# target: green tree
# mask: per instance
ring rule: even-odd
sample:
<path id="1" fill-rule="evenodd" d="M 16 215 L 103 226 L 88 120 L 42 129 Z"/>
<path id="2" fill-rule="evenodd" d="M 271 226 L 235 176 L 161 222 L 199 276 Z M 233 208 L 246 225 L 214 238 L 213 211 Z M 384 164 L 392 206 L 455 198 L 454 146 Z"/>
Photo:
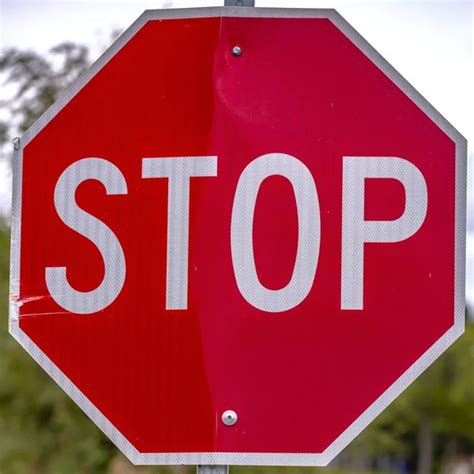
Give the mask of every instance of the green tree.
<path id="1" fill-rule="evenodd" d="M 4 142 L 10 137 L 12 132 L 23 133 L 48 109 L 71 82 L 81 74 L 89 65 L 89 56 L 88 49 L 84 46 L 71 43 L 63 43 L 51 49 L 49 57 L 44 57 L 33 51 L 23 51 L 12 48 L 5 51 L 0 57 L 0 71 L 5 77 L 5 84 L 15 88 L 10 98 L 1 105 L 9 110 L 10 114 L 9 121 L 2 122 L 0 126 L 0 139 Z"/>

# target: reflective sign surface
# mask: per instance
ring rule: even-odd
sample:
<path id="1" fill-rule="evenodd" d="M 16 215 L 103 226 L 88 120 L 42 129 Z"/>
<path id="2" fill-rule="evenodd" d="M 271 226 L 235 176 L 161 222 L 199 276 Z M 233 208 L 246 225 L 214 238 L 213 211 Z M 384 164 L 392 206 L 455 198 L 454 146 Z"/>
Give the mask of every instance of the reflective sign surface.
<path id="1" fill-rule="evenodd" d="M 16 166 L 11 333 L 135 463 L 326 464 L 441 353 L 463 331 L 465 141 L 333 11 L 214 9 L 146 13 L 23 139 Z M 235 412 L 237 421 L 221 419 L 226 409 Z"/>

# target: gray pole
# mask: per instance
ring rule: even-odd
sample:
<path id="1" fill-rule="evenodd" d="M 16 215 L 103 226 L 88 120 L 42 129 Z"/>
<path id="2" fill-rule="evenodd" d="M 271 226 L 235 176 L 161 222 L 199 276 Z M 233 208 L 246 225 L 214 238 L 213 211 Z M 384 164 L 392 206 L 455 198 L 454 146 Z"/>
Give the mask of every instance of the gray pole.
<path id="1" fill-rule="evenodd" d="M 202 466 L 198 466 L 197 469 L 197 474 L 229 474 L 229 466 L 208 466 L 204 465 Z"/>
<path id="2" fill-rule="evenodd" d="M 217 465 L 213 466 L 209 465 L 197 465 L 197 474 L 229 474 L 229 465 Z M 242 7 L 240 6 L 249 7 L 255 7 L 255 0 L 224 0 L 224 6 L 237 7 Z"/>
<path id="3" fill-rule="evenodd" d="M 237 6 L 254 7 L 255 5 L 255 1 L 253 0 L 225 0 L 225 6 Z"/>

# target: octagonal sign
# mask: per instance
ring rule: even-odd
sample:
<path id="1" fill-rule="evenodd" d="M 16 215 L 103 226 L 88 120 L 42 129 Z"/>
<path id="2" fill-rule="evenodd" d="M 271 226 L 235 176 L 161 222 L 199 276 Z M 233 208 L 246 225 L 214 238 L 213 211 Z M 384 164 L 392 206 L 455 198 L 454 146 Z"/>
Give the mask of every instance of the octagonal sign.
<path id="1" fill-rule="evenodd" d="M 466 141 L 334 11 L 230 8 L 147 11 L 109 49 L 22 138 L 15 158 L 10 331 L 17 340 L 135 464 L 228 464 L 325 465 L 463 332 Z"/>

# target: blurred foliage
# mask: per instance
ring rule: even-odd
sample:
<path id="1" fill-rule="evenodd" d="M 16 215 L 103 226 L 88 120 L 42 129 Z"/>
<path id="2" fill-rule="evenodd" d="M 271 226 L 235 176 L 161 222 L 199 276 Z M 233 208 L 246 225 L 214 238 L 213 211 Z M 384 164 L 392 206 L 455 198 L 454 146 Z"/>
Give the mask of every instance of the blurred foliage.
<path id="1" fill-rule="evenodd" d="M 108 473 L 112 474 L 147 473 L 190 473 L 196 470 L 191 467 L 132 467 L 98 429 L 7 333 L 8 270 L 9 262 L 9 231 L 5 222 L 0 220 L 0 473 L 17 474 Z M 468 326 L 465 335 L 436 362 L 354 441 L 336 459 L 329 468 L 298 468 L 232 467 L 232 474 L 278 474 L 323 472 L 330 474 L 368 472 L 421 472 L 419 459 L 424 459 L 425 472 L 447 472 L 446 467 L 459 453 L 474 454 L 474 327 Z M 30 51 L 7 50 L 0 57 L 0 72 L 4 82 L 13 88 L 10 100 L 0 104 L 11 113 L 12 120 L 0 123 L 0 144 L 25 131 L 58 97 L 67 85 L 86 69 L 89 63 L 87 47 L 66 43 L 52 49 L 47 58 Z"/>
<path id="2" fill-rule="evenodd" d="M 48 59 L 32 51 L 21 51 L 13 48 L 5 50 L 0 57 L 0 72 L 3 76 L 4 86 L 10 85 L 14 89 L 9 100 L 0 105 L 9 109 L 13 122 L 0 121 L 0 145 L 8 140 L 13 124 L 16 129 L 16 133 L 23 134 L 36 120 L 59 96 L 71 82 L 83 72 L 89 66 L 89 56 L 87 47 L 66 42 L 52 48 Z"/>

